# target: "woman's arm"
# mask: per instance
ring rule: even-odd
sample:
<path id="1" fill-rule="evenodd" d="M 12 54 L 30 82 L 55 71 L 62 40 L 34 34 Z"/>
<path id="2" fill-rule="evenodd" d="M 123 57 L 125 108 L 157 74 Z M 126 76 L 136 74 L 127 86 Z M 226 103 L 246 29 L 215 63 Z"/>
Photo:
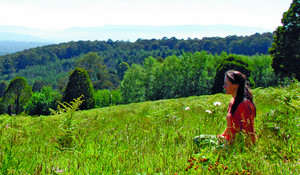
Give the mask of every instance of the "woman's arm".
<path id="1" fill-rule="evenodd" d="M 249 139 L 253 142 L 255 141 L 254 126 L 255 108 L 254 110 L 253 105 L 251 101 L 247 100 L 248 101 L 243 101 L 238 107 L 235 113 L 234 118 L 236 118 L 235 125 L 237 126 L 237 130 L 245 132 L 248 138 L 245 139 Z"/>

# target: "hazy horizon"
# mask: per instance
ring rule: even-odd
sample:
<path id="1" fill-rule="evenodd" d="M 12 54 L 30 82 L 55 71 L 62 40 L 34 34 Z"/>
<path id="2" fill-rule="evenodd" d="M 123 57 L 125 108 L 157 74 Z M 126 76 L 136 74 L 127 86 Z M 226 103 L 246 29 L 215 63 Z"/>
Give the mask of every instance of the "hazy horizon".
<path id="1" fill-rule="evenodd" d="M 186 25 L 233 25 L 247 27 L 254 27 L 265 28 L 273 31 L 277 26 L 281 25 L 281 20 L 283 13 L 289 9 L 292 0 L 226 0 L 213 0 L 209 1 L 199 0 L 154 0 L 150 1 L 146 0 L 87 0 L 83 1 L 79 0 L 32 0 L 28 1 L 22 0 L 1 0 L 0 5 L 0 24 L 6 26 L 20 26 L 39 29 L 58 31 L 74 27 L 101 27 L 107 25 L 148 25 L 153 26 Z"/>
<path id="2" fill-rule="evenodd" d="M 13 26 L 0 26 L 0 41 L 16 41 L 39 42 L 43 43 L 47 42 L 54 43 L 83 40 L 106 40 L 110 39 L 115 41 L 119 40 L 135 42 L 138 39 L 160 39 L 167 36 L 168 38 L 175 37 L 178 39 L 196 38 L 201 39 L 204 37 L 225 37 L 230 35 L 247 36 L 259 33 L 274 32 L 267 29 L 255 27 L 248 27 L 229 25 L 178 25 L 160 26 L 138 25 L 106 25 L 102 27 L 74 27 L 58 31 L 45 30 L 32 28 Z"/>
<path id="3" fill-rule="evenodd" d="M 211 37 L 224 37 L 230 35 L 245 36 L 257 33 L 272 32 L 280 25 L 283 14 L 289 9 L 292 0 L 226 0 L 213 0 L 209 1 L 199 0 L 113 0 L 109 1 L 105 0 L 87 0 L 83 1 L 79 0 L 32 0 L 28 1 L 22 0 L 1 0 L 0 5 L 0 40 L 28 41 L 39 42 L 63 42 L 83 40 L 105 40 L 109 39 L 116 40 L 134 41 L 139 38 L 146 39 L 160 39 L 163 37 L 175 37 L 179 39 Z"/>

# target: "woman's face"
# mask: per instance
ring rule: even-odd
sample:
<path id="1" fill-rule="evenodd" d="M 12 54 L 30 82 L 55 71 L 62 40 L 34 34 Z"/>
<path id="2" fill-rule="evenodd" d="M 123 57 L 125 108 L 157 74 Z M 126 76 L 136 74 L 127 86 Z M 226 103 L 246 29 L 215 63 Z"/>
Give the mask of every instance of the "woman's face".
<path id="1" fill-rule="evenodd" d="M 224 86 L 223 86 L 227 94 L 231 94 L 235 96 L 237 91 L 237 89 L 239 85 L 237 84 L 232 84 L 227 76 L 225 76 Z"/>

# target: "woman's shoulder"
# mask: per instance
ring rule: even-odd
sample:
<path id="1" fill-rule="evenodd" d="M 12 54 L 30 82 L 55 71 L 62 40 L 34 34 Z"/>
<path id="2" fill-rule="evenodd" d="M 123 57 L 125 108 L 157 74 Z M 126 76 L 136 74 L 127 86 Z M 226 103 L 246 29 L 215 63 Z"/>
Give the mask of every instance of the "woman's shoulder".
<path id="1" fill-rule="evenodd" d="M 242 101 L 238 107 L 238 108 L 243 109 L 254 109 L 255 107 L 254 108 L 254 104 L 250 99 L 246 99 Z"/>
<path id="2" fill-rule="evenodd" d="M 252 100 L 248 99 L 246 99 L 242 101 L 242 104 L 247 105 L 251 105 L 252 106 L 254 104 Z"/>

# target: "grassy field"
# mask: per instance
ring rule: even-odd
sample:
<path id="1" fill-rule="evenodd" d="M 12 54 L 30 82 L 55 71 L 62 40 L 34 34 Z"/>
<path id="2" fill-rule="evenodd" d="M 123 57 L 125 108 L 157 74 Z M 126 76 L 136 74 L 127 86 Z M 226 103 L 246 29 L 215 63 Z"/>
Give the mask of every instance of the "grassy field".
<path id="1" fill-rule="evenodd" d="M 300 83 L 296 83 L 284 88 L 253 89 L 254 98 L 257 108 L 257 116 L 255 123 L 258 140 L 253 147 L 245 147 L 241 144 L 236 144 L 229 147 L 219 148 L 209 146 L 199 149 L 193 142 L 194 137 L 201 134 L 219 134 L 223 132 L 226 126 L 226 111 L 231 97 L 224 94 L 155 101 L 115 106 L 84 111 L 75 111 L 76 107 L 81 101 L 75 102 L 63 112 L 63 107 L 55 115 L 38 117 L 24 116 L 10 116 L 4 115 L 0 116 L 0 168 L 1 174 L 300 174 L 299 118 L 300 110 Z M 215 106 L 214 102 L 221 102 L 220 106 Z"/>

